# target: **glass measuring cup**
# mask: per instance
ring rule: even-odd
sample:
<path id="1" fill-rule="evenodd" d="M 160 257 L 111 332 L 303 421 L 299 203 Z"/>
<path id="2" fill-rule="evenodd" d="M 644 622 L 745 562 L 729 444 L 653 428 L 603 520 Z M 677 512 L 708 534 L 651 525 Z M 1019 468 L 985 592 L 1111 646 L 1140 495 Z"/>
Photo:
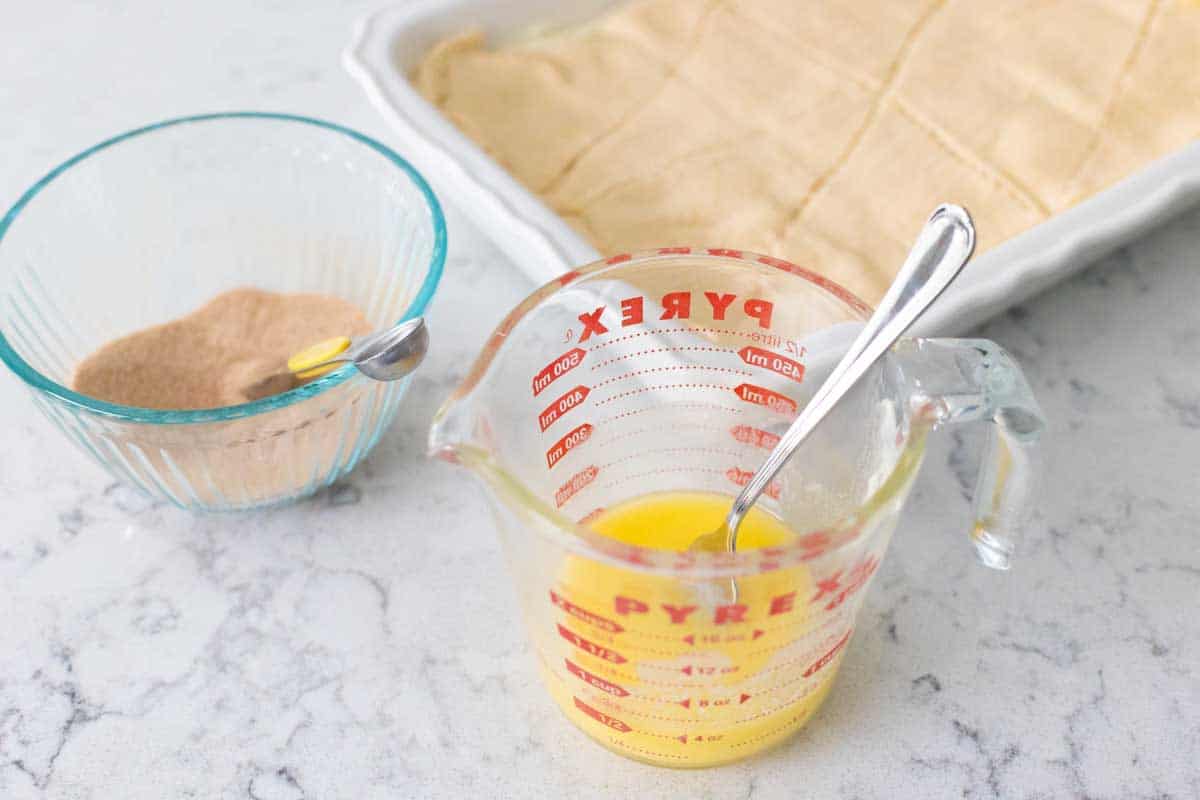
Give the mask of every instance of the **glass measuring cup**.
<path id="1" fill-rule="evenodd" d="M 785 545 L 733 553 L 680 553 L 619 543 L 590 531 L 586 523 L 625 501 L 660 492 L 718 492 L 732 499 L 841 355 L 870 310 L 843 288 L 784 261 L 738 251 L 671 249 L 622 255 L 580 269 L 535 292 L 502 322 L 465 380 L 438 414 L 431 432 L 431 450 L 473 470 L 487 485 L 538 662 L 551 695 L 572 721 L 602 745 L 633 759 L 674 767 L 703 767 L 738 760 L 784 740 L 807 722 L 831 688 L 868 584 L 878 568 L 922 458 L 926 434 L 935 426 L 987 420 L 993 430 L 977 486 L 972 540 L 983 564 L 1006 569 L 1032 474 L 1031 449 L 1042 427 L 1041 414 L 1019 370 L 998 346 L 983 340 L 904 340 L 870 372 L 813 434 L 758 502 L 796 534 Z"/>

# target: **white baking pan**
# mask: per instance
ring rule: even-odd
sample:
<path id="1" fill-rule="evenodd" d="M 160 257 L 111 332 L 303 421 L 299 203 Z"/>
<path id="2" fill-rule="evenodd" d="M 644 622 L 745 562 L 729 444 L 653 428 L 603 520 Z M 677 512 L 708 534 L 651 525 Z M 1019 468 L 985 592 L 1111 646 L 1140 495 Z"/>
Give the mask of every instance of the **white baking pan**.
<path id="1" fill-rule="evenodd" d="M 344 57 L 345 65 L 398 135 L 400 150 L 431 180 L 446 200 L 462 208 L 536 284 L 547 282 L 572 266 L 596 260 L 600 255 L 560 218 L 459 131 L 415 91 L 406 78 L 430 47 L 442 38 L 473 27 L 485 30 L 494 41 L 519 35 L 536 26 L 561 26 L 584 22 L 614 5 L 614 0 L 413 0 L 402 6 L 383 9 L 360 21 Z M 923 332 L 958 334 L 1038 292 L 1192 204 L 1200 202 L 1200 141 L 1151 164 L 1104 192 L 979 256 L 940 303 L 916 326 Z"/>

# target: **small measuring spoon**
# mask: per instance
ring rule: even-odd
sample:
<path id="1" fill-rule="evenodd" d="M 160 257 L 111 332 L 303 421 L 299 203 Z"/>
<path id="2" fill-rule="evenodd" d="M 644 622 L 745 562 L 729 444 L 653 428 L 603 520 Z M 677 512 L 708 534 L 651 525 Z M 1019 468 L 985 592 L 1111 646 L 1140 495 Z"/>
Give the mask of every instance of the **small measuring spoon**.
<path id="1" fill-rule="evenodd" d="M 959 206 L 944 203 L 935 210 L 920 233 L 891 287 L 854 342 L 737 497 L 722 527 L 697 538 L 689 549 L 693 551 L 735 551 L 739 526 L 746 514 L 798 447 L 867 371 L 936 299 L 955 278 L 972 255 L 975 243 L 975 231 L 969 214 Z"/>
<path id="2" fill-rule="evenodd" d="M 244 393 L 252 400 L 290 389 L 297 381 L 318 377 L 345 363 L 353 363 L 360 372 L 375 380 L 392 381 L 405 377 L 416 369 L 425 357 L 429 344 L 428 331 L 421 316 L 387 329 L 353 339 L 346 337 L 337 337 L 314 344 L 294 354 L 287 360 L 287 371 L 268 376 L 248 387 Z"/>

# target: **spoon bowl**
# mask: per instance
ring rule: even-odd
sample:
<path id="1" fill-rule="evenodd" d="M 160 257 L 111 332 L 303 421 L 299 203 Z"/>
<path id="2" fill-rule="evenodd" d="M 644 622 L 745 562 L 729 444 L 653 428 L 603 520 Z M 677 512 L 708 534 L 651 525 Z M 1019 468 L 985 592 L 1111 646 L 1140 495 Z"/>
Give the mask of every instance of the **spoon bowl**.
<path id="1" fill-rule="evenodd" d="M 429 333 L 422 317 L 407 321 L 371 337 L 356 348 L 352 360 L 360 372 L 373 379 L 381 381 L 394 381 L 409 375 L 421 364 L 429 348 Z"/>

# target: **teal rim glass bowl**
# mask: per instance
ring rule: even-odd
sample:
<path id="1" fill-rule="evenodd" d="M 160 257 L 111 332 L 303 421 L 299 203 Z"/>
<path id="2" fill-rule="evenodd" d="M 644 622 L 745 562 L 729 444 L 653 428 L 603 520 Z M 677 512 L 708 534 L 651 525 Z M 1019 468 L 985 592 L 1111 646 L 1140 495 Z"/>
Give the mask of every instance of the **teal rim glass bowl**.
<path id="1" fill-rule="evenodd" d="M 142 127 L 103 141 L 61 164 L 26 191 L 0 220 L 0 358 L 30 389 L 35 405 L 73 441 L 121 481 L 174 504 L 191 509 L 228 510 L 270 505 L 306 496 L 348 472 L 372 449 L 396 412 L 410 379 L 378 384 L 348 365 L 289 392 L 249 403 L 213 409 L 170 411 L 115 405 L 71 390 L 74 366 L 109 340 L 189 313 L 220 292 L 245 285 L 276 291 L 329 293 L 359 304 L 375 328 L 423 315 L 436 290 L 446 255 L 446 229 L 441 207 L 424 178 L 404 159 L 377 141 L 339 125 L 286 113 L 234 112 L 184 117 Z"/>

